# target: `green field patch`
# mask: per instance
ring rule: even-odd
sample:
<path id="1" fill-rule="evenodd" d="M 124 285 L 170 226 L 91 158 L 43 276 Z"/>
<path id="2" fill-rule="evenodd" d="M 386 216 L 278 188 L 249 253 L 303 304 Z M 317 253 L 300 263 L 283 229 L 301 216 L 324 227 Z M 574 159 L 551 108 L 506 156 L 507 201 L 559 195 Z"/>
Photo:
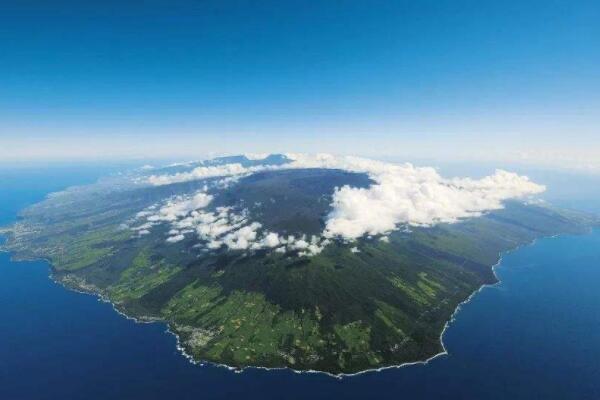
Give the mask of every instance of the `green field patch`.
<path id="1" fill-rule="evenodd" d="M 182 269 L 168 265 L 164 261 L 152 262 L 150 258 L 151 254 L 148 250 L 144 249 L 133 259 L 131 266 L 123 271 L 117 284 L 108 287 L 109 295 L 115 302 L 120 302 L 126 299 L 136 299 L 142 296 L 158 286 L 166 282 L 175 274 Z"/>
<path id="2" fill-rule="evenodd" d="M 355 352 L 367 351 L 369 348 L 370 333 L 371 327 L 359 321 L 355 321 L 348 324 L 342 325 L 338 324 L 334 326 L 334 330 L 344 343 L 348 350 Z"/>
<path id="3" fill-rule="evenodd" d="M 429 278 L 427 273 L 423 272 L 419 272 L 419 280 L 417 283 L 418 288 L 430 298 L 436 298 L 439 292 L 443 290 L 443 288 L 440 284 Z"/>
<path id="4" fill-rule="evenodd" d="M 99 260 L 112 254 L 112 242 L 125 240 L 130 237 L 130 232 L 121 230 L 111 226 L 93 231 L 87 232 L 77 235 L 69 235 L 65 234 L 53 239 L 52 242 L 58 243 L 52 256 L 53 263 L 57 269 L 72 271 L 80 269 L 91 265 Z"/>
<path id="5" fill-rule="evenodd" d="M 207 312 L 207 308 L 211 307 L 218 297 L 221 291 L 220 287 L 216 286 L 207 286 L 201 285 L 196 282 L 187 286 L 176 294 L 162 310 L 162 314 L 169 319 L 184 323 L 192 323 L 198 316 Z"/>
<path id="6" fill-rule="evenodd" d="M 429 300 L 427 296 L 420 287 L 411 286 L 409 283 L 396 276 L 391 276 L 389 279 L 392 284 L 397 288 L 401 290 L 410 298 L 421 305 L 429 305 Z"/>
<path id="7" fill-rule="evenodd" d="M 282 312 L 279 307 L 266 301 L 262 294 L 249 292 L 235 291 L 226 297 L 220 295 L 221 289 L 215 286 L 209 287 L 194 283 L 181 290 L 167 305 L 163 310 L 163 315 L 171 320 L 199 327 L 215 327 L 216 332 L 213 338 L 200 349 L 195 348 L 210 359 L 229 358 L 240 364 L 249 364 L 253 360 L 260 359 L 290 363 L 294 363 L 308 357 L 316 357 L 318 352 L 325 342 L 319 333 L 319 326 L 314 312 L 303 310 L 296 312 L 290 311 Z"/>
<path id="8" fill-rule="evenodd" d="M 387 308 L 391 307 L 389 306 L 385 309 L 379 308 L 381 309 L 376 310 L 375 315 L 378 318 L 389 328 L 398 335 L 403 337 L 407 336 L 406 335 L 403 331 L 397 324 L 393 322 L 390 315 L 388 315 Z"/>

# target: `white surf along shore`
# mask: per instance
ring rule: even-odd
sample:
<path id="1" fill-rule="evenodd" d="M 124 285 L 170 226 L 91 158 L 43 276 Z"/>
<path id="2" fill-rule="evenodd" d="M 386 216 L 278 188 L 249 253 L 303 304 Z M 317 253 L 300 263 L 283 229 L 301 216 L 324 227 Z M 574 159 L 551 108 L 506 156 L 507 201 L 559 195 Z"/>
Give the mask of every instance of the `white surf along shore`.
<path id="1" fill-rule="evenodd" d="M 491 268 L 497 282 L 490 284 L 484 284 L 468 296 L 465 300 L 458 304 L 448 321 L 444 325 L 439 337 L 442 351 L 426 359 L 394 365 L 384 366 L 377 368 L 367 369 L 352 373 L 343 373 L 335 374 L 327 371 L 311 370 L 299 370 L 288 367 L 273 367 L 251 366 L 237 367 L 211 361 L 197 360 L 190 354 L 186 352 L 178 334 L 172 330 L 168 321 L 155 317 L 132 317 L 118 307 L 120 306 L 112 301 L 104 294 L 94 290 L 75 287 L 55 277 L 51 272 L 49 276 L 53 282 L 77 293 L 94 296 L 101 302 L 110 304 L 114 311 L 125 318 L 139 324 L 160 323 L 166 325 L 165 333 L 171 334 L 175 337 L 177 350 L 192 364 L 200 366 L 210 365 L 226 369 L 236 373 L 243 373 L 247 370 L 287 370 L 299 374 L 322 374 L 338 379 L 349 378 L 363 374 L 407 367 L 415 365 L 425 365 L 438 358 L 449 354 L 443 339 L 445 333 L 455 320 L 463 306 L 472 301 L 478 293 L 489 287 L 495 287 L 503 283 L 497 276 L 496 269 L 502 265 L 502 260 L 505 255 L 525 247 L 534 245 L 540 240 L 545 240 L 563 236 L 558 234 L 538 238 L 509 250 L 499 253 L 498 261 Z M 40 260 L 46 262 L 51 269 L 51 262 L 47 259 L 16 259 L 11 256 L 11 261 L 18 262 L 36 261 Z M 0 253 L 9 251 L 0 248 Z M 591 232 L 591 227 L 587 233 Z"/>

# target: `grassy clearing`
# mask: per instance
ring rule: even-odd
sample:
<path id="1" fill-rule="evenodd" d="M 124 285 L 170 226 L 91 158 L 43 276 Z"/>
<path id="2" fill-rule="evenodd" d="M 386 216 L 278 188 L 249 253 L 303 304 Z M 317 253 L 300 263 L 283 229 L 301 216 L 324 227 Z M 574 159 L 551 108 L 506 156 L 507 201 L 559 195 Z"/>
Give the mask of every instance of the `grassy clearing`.
<path id="1" fill-rule="evenodd" d="M 52 239 L 52 241 L 57 243 L 52 259 L 54 265 L 58 270 L 74 271 L 91 265 L 99 260 L 112 254 L 113 247 L 110 243 L 126 240 L 130 235 L 129 231 L 119 230 L 115 226 L 110 226 L 99 230 L 86 232 L 78 235 L 63 235 Z"/>
<path id="2" fill-rule="evenodd" d="M 175 274 L 180 271 L 180 268 L 171 266 L 162 261 L 153 263 L 150 258 L 151 254 L 147 249 L 143 249 L 134 259 L 131 266 L 123 271 L 117 284 L 113 285 L 108 288 L 109 294 L 112 299 L 118 302 L 128 299 L 134 299 L 139 298 L 153 289 L 166 282 Z"/>

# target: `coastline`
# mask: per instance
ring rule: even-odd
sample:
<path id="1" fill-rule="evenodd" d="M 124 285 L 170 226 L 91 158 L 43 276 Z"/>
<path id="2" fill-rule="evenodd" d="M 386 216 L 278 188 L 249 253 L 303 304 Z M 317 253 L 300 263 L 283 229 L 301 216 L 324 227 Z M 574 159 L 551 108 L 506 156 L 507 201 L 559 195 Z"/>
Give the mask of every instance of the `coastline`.
<path id="1" fill-rule="evenodd" d="M 496 269 L 500 266 L 505 255 L 525 247 L 534 245 L 538 240 L 554 238 L 565 235 L 574 235 L 589 234 L 593 231 L 593 226 L 578 233 L 567 233 L 542 236 L 531 241 L 517 246 L 511 249 L 499 252 L 498 259 L 491 269 L 496 282 L 482 285 L 471 293 L 468 297 L 457 305 L 450 317 L 445 323 L 439 337 L 439 342 L 442 347 L 441 351 L 424 360 L 420 360 L 368 369 L 350 373 L 335 373 L 317 370 L 299 370 L 288 367 L 275 367 L 249 366 L 238 367 L 206 360 L 197 360 L 187 352 L 181 341 L 180 335 L 175 332 L 166 320 L 156 317 L 134 317 L 129 315 L 100 291 L 89 290 L 71 285 L 57 278 L 53 272 L 52 265 L 49 260 L 42 257 L 36 258 L 22 258 L 14 257 L 14 253 L 4 246 L 0 246 L 0 252 L 8 253 L 12 262 L 43 261 L 47 264 L 50 271 L 47 277 L 54 283 L 74 292 L 94 296 L 101 302 L 110 304 L 115 312 L 127 319 L 139 324 L 160 323 L 166 326 L 165 333 L 171 334 L 176 338 L 176 350 L 192 364 L 200 366 L 209 365 L 225 369 L 237 373 L 241 373 L 252 369 L 268 371 L 285 370 L 298 374 L 322 374 L 337 379 L 349 378 L 373 372 L 379 372 L 391 369 L 397 369 L 417 365 L 425 365 L 437 358 L 449 354 L 443 339 L 445 332 L 455 320 L 462 307 L 472 301 L 478 293 L 488 287 L 495 287 L 503 282 L 498 278 Z M 5 243 L 7 230 L 0 233 L 0 244 Z"/>

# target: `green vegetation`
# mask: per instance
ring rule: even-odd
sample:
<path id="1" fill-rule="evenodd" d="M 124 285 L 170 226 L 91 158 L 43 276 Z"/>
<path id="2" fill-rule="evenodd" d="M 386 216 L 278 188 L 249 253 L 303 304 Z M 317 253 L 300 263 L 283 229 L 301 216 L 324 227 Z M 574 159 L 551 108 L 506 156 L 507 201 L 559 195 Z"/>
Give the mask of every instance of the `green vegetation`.
<path id="1" fill-rule="evenodd" d="M 112 300 L 118 302 L 139 298 L 153 289 L 166 282 L 182 268 L 169 266 L 163 260 L 153 263 L 151 259 L 151 254 L 147 249 L 143 249 L 132 261 L 132 265 L 123 271 L 119 280 L 117 283 L 108 287 L 108 291 Z"/>
<path id="2" fill-rule="evenodd" d="M 394 232 L 385 243 L 374 236 L 350 244 L 335 240 L 320 254 L 311 258 L 266 251 L 201 251 L 192 237 L 174 244 L 165 242 L 168 224 L 154 226 L 150 234 L 139 237 L 123 226 L 139 211 L 170 196 L 194 192 L 206 182 L 200 181 L 156 187 L 101 184 L 66 191 L 25 210 L 20 221 L 8 231 L 7 248 L 22 258 L 42 257 L 51 260 L 54 276 L 73 287 L 98 292 L 118 304 L 120 310 L 132 316 L 164 319 L 179 336 L 187 352 L 196 358 L 241 367 L 251 365 L 347 373 L 425 359 L 441 351 L 439 334 L 459 303 L 484 284 L 496 281 L 491 268 L 502 252 L 545 235 L 580 232 L 597 221 L 587 215 L 509 201 L 505 209 L 459 223 Z M 317 233 L 322 230 L 334 187 L 346 184 L 365 187 L 371 182 L 365 175 L 317 169 L 257 173 L 216 194 L 212 206 L 242 206 L 266 228 L 284 234 Z M 360 252 L 349 250 L 356 245 Z"/>

